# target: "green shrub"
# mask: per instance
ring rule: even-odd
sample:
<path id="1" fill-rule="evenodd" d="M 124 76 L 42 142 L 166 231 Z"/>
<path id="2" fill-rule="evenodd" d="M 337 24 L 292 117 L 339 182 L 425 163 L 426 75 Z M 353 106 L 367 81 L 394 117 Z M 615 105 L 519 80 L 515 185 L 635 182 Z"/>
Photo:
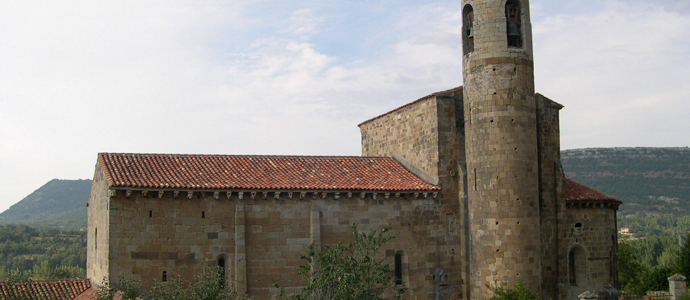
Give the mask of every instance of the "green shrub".
<path id="1" fill-rule="evenodd" d="M 540 297 L 538 293 L 529 289 L 529 288 L 524 285 L 522 279 L 519 279 L 514 288 L 507 288 L 500 286 L 496 283 L 493 285 L 486 285 L 490 290 L 494 292 L 494 296 L 487 300 L 540 300 Z"/>

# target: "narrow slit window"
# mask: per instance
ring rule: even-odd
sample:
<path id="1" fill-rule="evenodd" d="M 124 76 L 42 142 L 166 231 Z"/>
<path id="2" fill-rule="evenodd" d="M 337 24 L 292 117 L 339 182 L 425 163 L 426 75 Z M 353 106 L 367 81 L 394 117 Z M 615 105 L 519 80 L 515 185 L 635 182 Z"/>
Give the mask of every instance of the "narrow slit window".
<path id="1" fill-rule="evenodd" d="M 474 191 L 477 191 L 477 171 L 475 167 L 474 170 Z"/>
<path id="2" fill-rule="evenodd" d="M 576 278 L 576 274 L 575 255 L 572 249 L 569 253 L 569 283 L 573 285 L 577 284 Z"/>
<path id="3" fill-rule="evenodd" d="M 163 271 L 162 274 L 162 282 L 166 282 L 168 281 L 167 272 L 168 271 Z"/>
<path id="4" fill-rule="evenodd" d="M 396 285 L 402 285 L 403 282 L 402 277 L 402 255 L 400 254 L 396 254 L 395 257 L 395 281 Z"/>

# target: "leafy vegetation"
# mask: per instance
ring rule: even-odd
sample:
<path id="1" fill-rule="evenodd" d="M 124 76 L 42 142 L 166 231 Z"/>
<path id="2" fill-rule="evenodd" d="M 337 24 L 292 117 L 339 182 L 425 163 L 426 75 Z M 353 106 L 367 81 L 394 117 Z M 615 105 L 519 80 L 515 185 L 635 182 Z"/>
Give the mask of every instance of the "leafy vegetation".
<path id="1" fill-rule="evenodd" d="M 85 231 L 62 231 L 55 229 L 38 230 L 25 225 L 6 225 L 0 227 L 0 280 L 48 279 L 85 277 L 86 257 L 86 236 Z"/>
<path id="2" fill-rule="evenodd" d="M 501 286 L 496 283 L 487 286 L 495 295 L 487 300 L 539 300 L 540 298 L 539 294 L 525 286 L 523 280 L 519 279 L 514 288 L 508 288 Z"/>
<path id="3" fill-rule="evenodd" d="M 687 242 L 681 247 L 671 238 L 648 237 L 648 238 L 635 240 L 623 241 L 619 243 L 619 278 L 621 288 L 627 293 L 642 295 L 649 291 L 661 291 L 668 290 L 668 278 L 674 274 L 679 273 L 687 277 L 690 275 L 690 243 Z M 690 239 L 690 233 L 685 235 L 685 240 Z"/>
<path id="4" fill-rule="evenodd" d="M 144 291 L 140 289 L 141 285 L 140 281 L 129 278 L 121 278 L 117 287 L 111 287 L 107 278 L 103 278 L 104 285 L 97 287 L 97 300 L 113 300 L 116 290 L 122 291 L 122 299 L 129 300 L 139 299 L 158 300 L 230 300 L 243 299 L 248 300 L 253 299 L 246 295 L 239 297 L 233 286 L 225 287 L 222 282 L 224 277 L 221 269 L 210 268 L 206 268 L 203 274 L 195 276 L 194 282 L 187 284 L 178 277 L 166 282 L 158 282 L 151 291 Z"/>
<path id="5" fill-rule="evenodd" d="M 299 257 L 307 262 L 299 267 L 298 272 L 307 279 L 308 284 L 298 292 L 289 295 L 281 288 L 280 293 L 281 297 L 291 300 L 302 300 L 333 299 L 343 300 L 352 299 L 372 300 L 387 299 L 382 296 L 386 290 L 390 290 L 394 294 L 394 298 L 399 299 L 404 292 L 402 286 L 396 285 L 396 279 L 392 271 L 380 252 L 381 246 L 394 237 L 387 234 L 389 229 L 377 230 L 367 233 L 359 232 L 355 223 L 351 227 L 353 241 L 346 244 L 340 243 L 334 247 L 326 246 L 324 252 L 316 252 L 313 243 L 309 248 L 308 252 Z"/>

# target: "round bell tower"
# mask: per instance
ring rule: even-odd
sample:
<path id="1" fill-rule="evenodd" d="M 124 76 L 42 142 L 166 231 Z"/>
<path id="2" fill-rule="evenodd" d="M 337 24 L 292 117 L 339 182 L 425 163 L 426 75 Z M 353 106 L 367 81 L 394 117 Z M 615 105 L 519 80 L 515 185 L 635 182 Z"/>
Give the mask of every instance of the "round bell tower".
<path id="1" fill-rule="evenodd" d="M 537 122 L 534 86 L 532 39 L 528 0 L 463 0 L 463 90 L 467 161 L 470 235 L 470 272 L 468 280 L 470 299 L 486 299 L 493 295 L 486 285 L 498 284 L 512 286 L 520 279 L 531 289 L 540 291 L 542 282 L 541 265 Z"/>

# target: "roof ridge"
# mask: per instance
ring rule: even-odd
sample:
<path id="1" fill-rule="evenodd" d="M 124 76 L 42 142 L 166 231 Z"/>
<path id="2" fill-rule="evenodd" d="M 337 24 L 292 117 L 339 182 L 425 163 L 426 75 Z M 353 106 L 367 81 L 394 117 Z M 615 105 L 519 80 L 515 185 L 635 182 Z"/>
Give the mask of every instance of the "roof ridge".
<path id="1" fill-rule="evenodd" d="M 456 91 L 464 89 L 462 85 L 457 87 L 453 88 L 433 93 L 425 96 L 413 101 L 396 108 L 392 110 L 364 121 L 359 124 L 358 123 L 358 127 L 364 124 L 380 118 L 390 114 L 397 111 L 405 108 L 432 97 L 437 96 L 442 94 Z"/>
<path id="2" fill-rule="evenodd" d="M 395 159 L 391 156 L 369 156 L 347 155 L 301 155 L 279 154 L 195 154 L 173 153 L 145 153 L 123 152 L 100 152 L 99 155 L 137 156 L 169 156 L 192 157 L 265 157 L 270 158 L 274 157 L 297 158 L 343 158 L 366 159 Z"/>
<path id="3" fill-rule="evenodd" d="M 428 191 L 441 189 L 437 186 L 426 182 L 412 173 L 393 157 L 379 156 L 308 156 L 286 155 L 200 155 L 178 154 L 99 153 L 99 164 L 110 187 L 198 189 L 208 190 L 245 189 L 312 190 L 351 190 L 400 191 Z"/>

